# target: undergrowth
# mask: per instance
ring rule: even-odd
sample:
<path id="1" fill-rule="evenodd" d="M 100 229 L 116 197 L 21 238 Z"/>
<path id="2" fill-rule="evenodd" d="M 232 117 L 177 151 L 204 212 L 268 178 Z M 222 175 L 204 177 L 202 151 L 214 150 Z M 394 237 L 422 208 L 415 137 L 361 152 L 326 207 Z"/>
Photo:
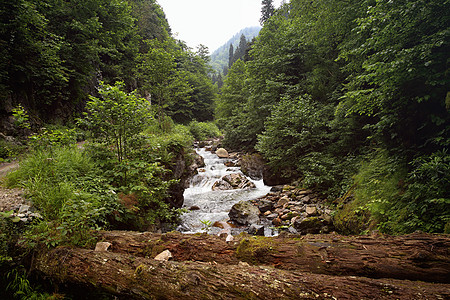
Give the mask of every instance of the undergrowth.
<path id="1" fill-rule="evenodd" d="M 381 148 L 366 157 L 365 163 L 362 163 L 358 173 L 354 178 L 355 185 L 353 200 L 342 205 L 335 217 L 334 223 L 340 232 L 348 234 L 357 234 L 366 232 L 370 230 L 377 229 L 384 233 L 397 234 L 409 233 L 419 230 L 427 232 L 450 232 L 450 197 L 449 193 L 450 181 L 450 155 L 445 151 L 439 151 L 430 155 L 417 158 L 409 165 L 404 162 L 399 155 L 392 154 Z"/>

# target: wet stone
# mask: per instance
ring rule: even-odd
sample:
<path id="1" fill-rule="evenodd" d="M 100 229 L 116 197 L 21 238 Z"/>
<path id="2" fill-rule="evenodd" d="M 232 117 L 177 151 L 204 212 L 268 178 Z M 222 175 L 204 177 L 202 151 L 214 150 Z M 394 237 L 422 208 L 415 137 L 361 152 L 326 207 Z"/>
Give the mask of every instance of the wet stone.
<path id="1" fill-rule="evenodd" d="M 281 207 L 288 203 L 289 202 L 289 198 L 285 197 L 284 197 L 280 199 L 275 206 L 276 207 Z"/>
<path id="2" fill-rule="evenodd" d="M 311 216 L 317 215 L 318 213 L 317 207 L 313 206 L 310 206 L 306 207 L 306 213 Z"/>
<path id="3" fill-rule="evenodd" d="M 261 200 L 257 202 L 257 205 L 259 209 L 262 213 L 264 213 L 273 209 L 274 206 L 272 201 L 266 200 Z"/>
<path id="4" fill-rule="evenodd" d="M 274 219 L 278 217 L 278 214 L 277 213 L 273 213 L 269 215 L 266 217 L 269 219 Z"/>
<path id="5" fill-rule="evenodd" d="M 262 225 L 253 224 L 248 228 L 247 232 L 250 234 L 258 236 L 264 236 L 264 226 Z"/>

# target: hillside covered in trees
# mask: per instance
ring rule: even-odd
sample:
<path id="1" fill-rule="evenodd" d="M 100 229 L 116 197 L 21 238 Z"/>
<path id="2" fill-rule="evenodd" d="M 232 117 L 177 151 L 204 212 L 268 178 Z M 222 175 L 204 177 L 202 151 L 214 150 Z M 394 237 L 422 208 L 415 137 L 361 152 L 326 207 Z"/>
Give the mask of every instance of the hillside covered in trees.
<path id="1" fill-rule="evenodd" d="M 252 41 L 254 37 L 256 37 L 261 29 L 261 27 L 249 27 L 242 30 L 236 34 L 222 46 L 216 50 L 211 54 L 211 60 L 210 64 L 215 71 L 219 74 L 225 73 L 224 68 L 228 69 L 230 60 L 230 46 L 232 45 L 234 49 L 238 49 L 240 42 L 241 38 L 243 35 L 248 42 Z"/>
<path id="2" fill-rule="evenodd" d="M 123 81 L 126 91 L 138 90 L 139 94 L 147 98 L 151 96 L 153 102 L 158 104 L 167 114 L 179 122 L 187 122 L 191 120 L 212 120 L 213 116 L 212 104 L 215 91 L 208 77 L 208 68 L 203 50 L 193 52 L 181 41 L 171 38 L 171 31 L 161 7 L 154 0 L 136 0 L 122 1 L 114 0 L 62 1 L 6 0 L 1 3 L 0 17 L 2 22 L 0 42 L 2 55 L 0 93 L 2 100 L 0 107 L 0 114 L 2 121 L 7 119 L 12 108 L 21 103 L 35 118 L 35 123 L 71 119 L 82 111 L 88 95 L 94 93 L 100 81 L 111 84 L 117 81 Z"/>
<path id="3" fill-rule="evenodd" d="M 217 102 L 216 121 L 225 133 L 224 144 L 230 148 L 257 151 L 266 159 L 273 173 L 284 176 L 284 182 L 298 181 L 301 185 L 315 189 L 336 203 L 340 209 L 334 220 L 342 232 L 359 233 L 370 228 L 392 233 L 404 233 L 419 230 L 435 232 L 450 232 L 450 156 L 448 152 L 450 96 L 449 63 L 449 1 L 359 1 L 293 0 L 275 11 L 266 21 L 247 58 L 234 63 L 228 73 Z"/>

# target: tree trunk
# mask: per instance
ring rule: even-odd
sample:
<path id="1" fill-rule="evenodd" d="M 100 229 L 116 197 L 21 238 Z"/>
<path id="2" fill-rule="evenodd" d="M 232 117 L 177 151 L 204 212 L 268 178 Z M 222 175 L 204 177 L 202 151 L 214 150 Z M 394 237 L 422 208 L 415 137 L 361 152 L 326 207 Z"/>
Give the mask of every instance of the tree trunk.
<path id="1" fill-rule="evenodd" d="M 375 279 L 305 273 L 297 271 L 280 270 L 271 267 L 251 266 L 242 262 L 236 265 L 221 264 L 202 262 L 161 262 L 150 258 L 138 257 L 129 254 L 108 252 L 97 252 L 92 250 L 60 248 L 40 253 L 36 258 L 35 269 L 49 277 L 55 282 L 67 285 L 75 284 L 83 295 L 83 299 L 89 299 L 88 292 L 91 288 L 119 296 L 119 299 L 448 299 L 450 295 L 450 285 L 419 282 L 403 281 L 392 279 Z"/>
<path id="2" fill-rule="evenodd" d="M 203 234 L 185 235 L 178 233 L 159 234 L 115 231 L 100 232 L 100 240 L 112 243 L 111 251 L 141 257 L 153 258 L 163 250 L 170 250 L 175 261 L 196 261 L 232 265 L 237 265 L 240 261 L 255 265 L 266 265 L 280 269 L 321 274 L 334 275 L 361 276 L 375 278 L 389 278 L 415 280 L 433 282 L 450 283 L 450 236 L 419 233 L 401 236 L 357 236 L 323 235 L 290 236 L 285 235 L 271 238 L 240 235 L 231 242 L 225 242 L 225 238 Z"/>

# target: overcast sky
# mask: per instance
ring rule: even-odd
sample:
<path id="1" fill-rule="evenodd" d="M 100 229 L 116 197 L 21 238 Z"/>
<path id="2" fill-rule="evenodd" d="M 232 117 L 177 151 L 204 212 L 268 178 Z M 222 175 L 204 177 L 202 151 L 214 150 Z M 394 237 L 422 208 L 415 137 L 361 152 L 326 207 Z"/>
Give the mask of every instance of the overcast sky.
<path id="1" fill-rule="evenodd" d="M 237 33 L 242 29 L 253 26 L 259 26 L 259 20 L 261 16 L 261 6 L 262 0 L 156 0 L 162 7 L 166 15 L 175 38 L 185 41 L 189 47 L 195 49 L 200 44 L 206 45 L 211 53 L 224 44 Z M 275 7 L 279 6 L 282 0 L 274 0 Z"/>

